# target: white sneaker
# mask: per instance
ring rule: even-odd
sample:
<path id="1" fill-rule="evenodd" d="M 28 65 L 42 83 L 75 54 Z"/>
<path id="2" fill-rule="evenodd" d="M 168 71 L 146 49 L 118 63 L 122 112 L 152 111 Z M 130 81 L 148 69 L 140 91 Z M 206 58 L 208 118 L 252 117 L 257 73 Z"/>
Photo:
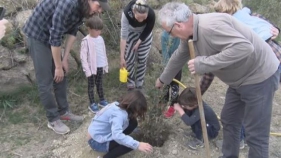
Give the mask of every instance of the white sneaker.
<path id="1" fill-rule="evenodd" d="M 55 133 L 59 134 L 63 134 L 61 135 L 69 133 L 70 131 L 69 127 L 64 124 L 60 119 L 57 120 L 52 122 L 48 122 L 48 128 L 52 129 Z"/>
<path id="2" fill-rule="evenodd" d="M 240 149 L 244 149 L 245 147 L 245 145 L 244 140 L 241 140 L 240 143 L 239 149 L 240 147 Z"/>

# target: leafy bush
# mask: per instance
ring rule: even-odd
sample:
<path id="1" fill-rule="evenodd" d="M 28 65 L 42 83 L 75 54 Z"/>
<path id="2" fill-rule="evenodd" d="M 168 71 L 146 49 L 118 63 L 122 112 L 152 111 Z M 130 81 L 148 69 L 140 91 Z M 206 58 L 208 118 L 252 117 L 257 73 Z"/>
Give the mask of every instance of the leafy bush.
<path id="1" fill-rule="evenodd" d="M 13 49 L 18 45 L 23 45 L 23 38 L 21 34 L 20 33 L 19 27 L 18 29 L 16 29 L 13 31 L 12 31 L 8 34 L 4 36 L 1 40 L 1 45 L 8 48 L 9 49 Z"/>

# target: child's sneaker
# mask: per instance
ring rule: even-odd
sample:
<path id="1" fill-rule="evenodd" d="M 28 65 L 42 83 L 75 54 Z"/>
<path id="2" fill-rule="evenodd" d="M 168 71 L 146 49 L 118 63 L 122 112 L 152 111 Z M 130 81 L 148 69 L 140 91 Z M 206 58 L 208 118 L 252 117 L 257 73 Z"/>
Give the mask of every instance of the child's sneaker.
<path id="1" fill-rule="evenodd" d="M 99 111 L 98 104 L 96 103 L 94 103 L 88 107 L 89 110 L 95 114 L 96 113 Z"/>
<path id="2" fill-rule="evenodd" d="M 245 148 L 245 145 L 244 140 L 241 140 L 240 143 L 240 147 L 238 148 L 243 149 Z"/>
<path id="3" fill-rule="evenodd" d="M 109 104 L 108 103 L 106 100 L 103 100 L 99 102 L 99 106 L 104 107 Z"/>
<path id="4" fill-rule="evenodd" d="M 170 106 L 168 110 L 164 113 L 164 117 L 167 118 L 171 118 L 175 113 L 176 112 L 173 106 Z"/>
<path id="5" fill-rule="evenodd" d="M 193 141 L 188 142 L 188 144 L 187 144 L 190 148 L 195 150 L 199 148 L 200 146 L 200 148 L 204 147 L 204 145 L 203 141 L 199 140 L 195 138 L 196 139 L 191 140 Z"/>
<path id="6" fill-rule="evenodd" d="M 223 142 L 222 140 L 217 140 L 215 143 L 216 147 L 221 151 L 222 150 L 222 146 Z"/>
<path id="7" fill-rule="evenodd" d="M 191 132 L 184 132 L 184 136 L 194 138 L 196 138 L 195 132 L 194 134 L 191 130 Z"/>

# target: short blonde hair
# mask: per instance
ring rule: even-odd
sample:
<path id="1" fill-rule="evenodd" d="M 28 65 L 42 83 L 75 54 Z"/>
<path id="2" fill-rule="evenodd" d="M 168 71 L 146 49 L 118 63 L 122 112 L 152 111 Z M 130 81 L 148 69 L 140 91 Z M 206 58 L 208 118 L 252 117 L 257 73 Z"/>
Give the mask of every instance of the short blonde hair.
<path id="1" fill-rule="evenodd" d="M 231 15 L 238 11 L 238 10 L 242 9 L 242 0 L 220 0 L 215 4 L 214 8 L 216 12 L 225 13 L 231 14 Z"/>

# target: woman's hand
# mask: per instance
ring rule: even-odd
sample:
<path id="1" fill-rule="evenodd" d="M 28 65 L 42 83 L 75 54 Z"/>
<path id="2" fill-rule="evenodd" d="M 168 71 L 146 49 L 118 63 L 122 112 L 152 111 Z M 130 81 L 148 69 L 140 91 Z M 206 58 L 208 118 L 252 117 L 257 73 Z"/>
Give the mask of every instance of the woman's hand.
<path id="1" fill-rule="evenodd" d="M 141 42 L 140 38 L 134 46 L 132 50 L 132 51 L 136 53 L 138 49 L 140 44 L 141 44 L 142 40 Z"/>
<path id="2" fill-rule="evenodd" d="M 132 51 L 136 53 L 138 49 L 139 45 L 139 44 L 136 43 L 134 47 L 133 46 Z"/>
<path id="3" fill-rule="evenodd" d="M 126 62 L 124 58 L 121 58 L 120 61 L 120 66 L 121 70 L 122 68 L 126 68 Z"/>
<path id="4" fill-rule="evenodd" d="M 139 150 L 146 153 L 151 153 L 153 151 L 153 147 L 148 143 L 140 142 L 138 147 L 138 151 Z"/>
<path id="5" fill-rule="evenodd" d="M 276 39 L 279 34 L 279 30 L 277 28 L 273 27 L 271 28 L 271 32 L 273 36 L 272 35 L 271 39 Z"/>

